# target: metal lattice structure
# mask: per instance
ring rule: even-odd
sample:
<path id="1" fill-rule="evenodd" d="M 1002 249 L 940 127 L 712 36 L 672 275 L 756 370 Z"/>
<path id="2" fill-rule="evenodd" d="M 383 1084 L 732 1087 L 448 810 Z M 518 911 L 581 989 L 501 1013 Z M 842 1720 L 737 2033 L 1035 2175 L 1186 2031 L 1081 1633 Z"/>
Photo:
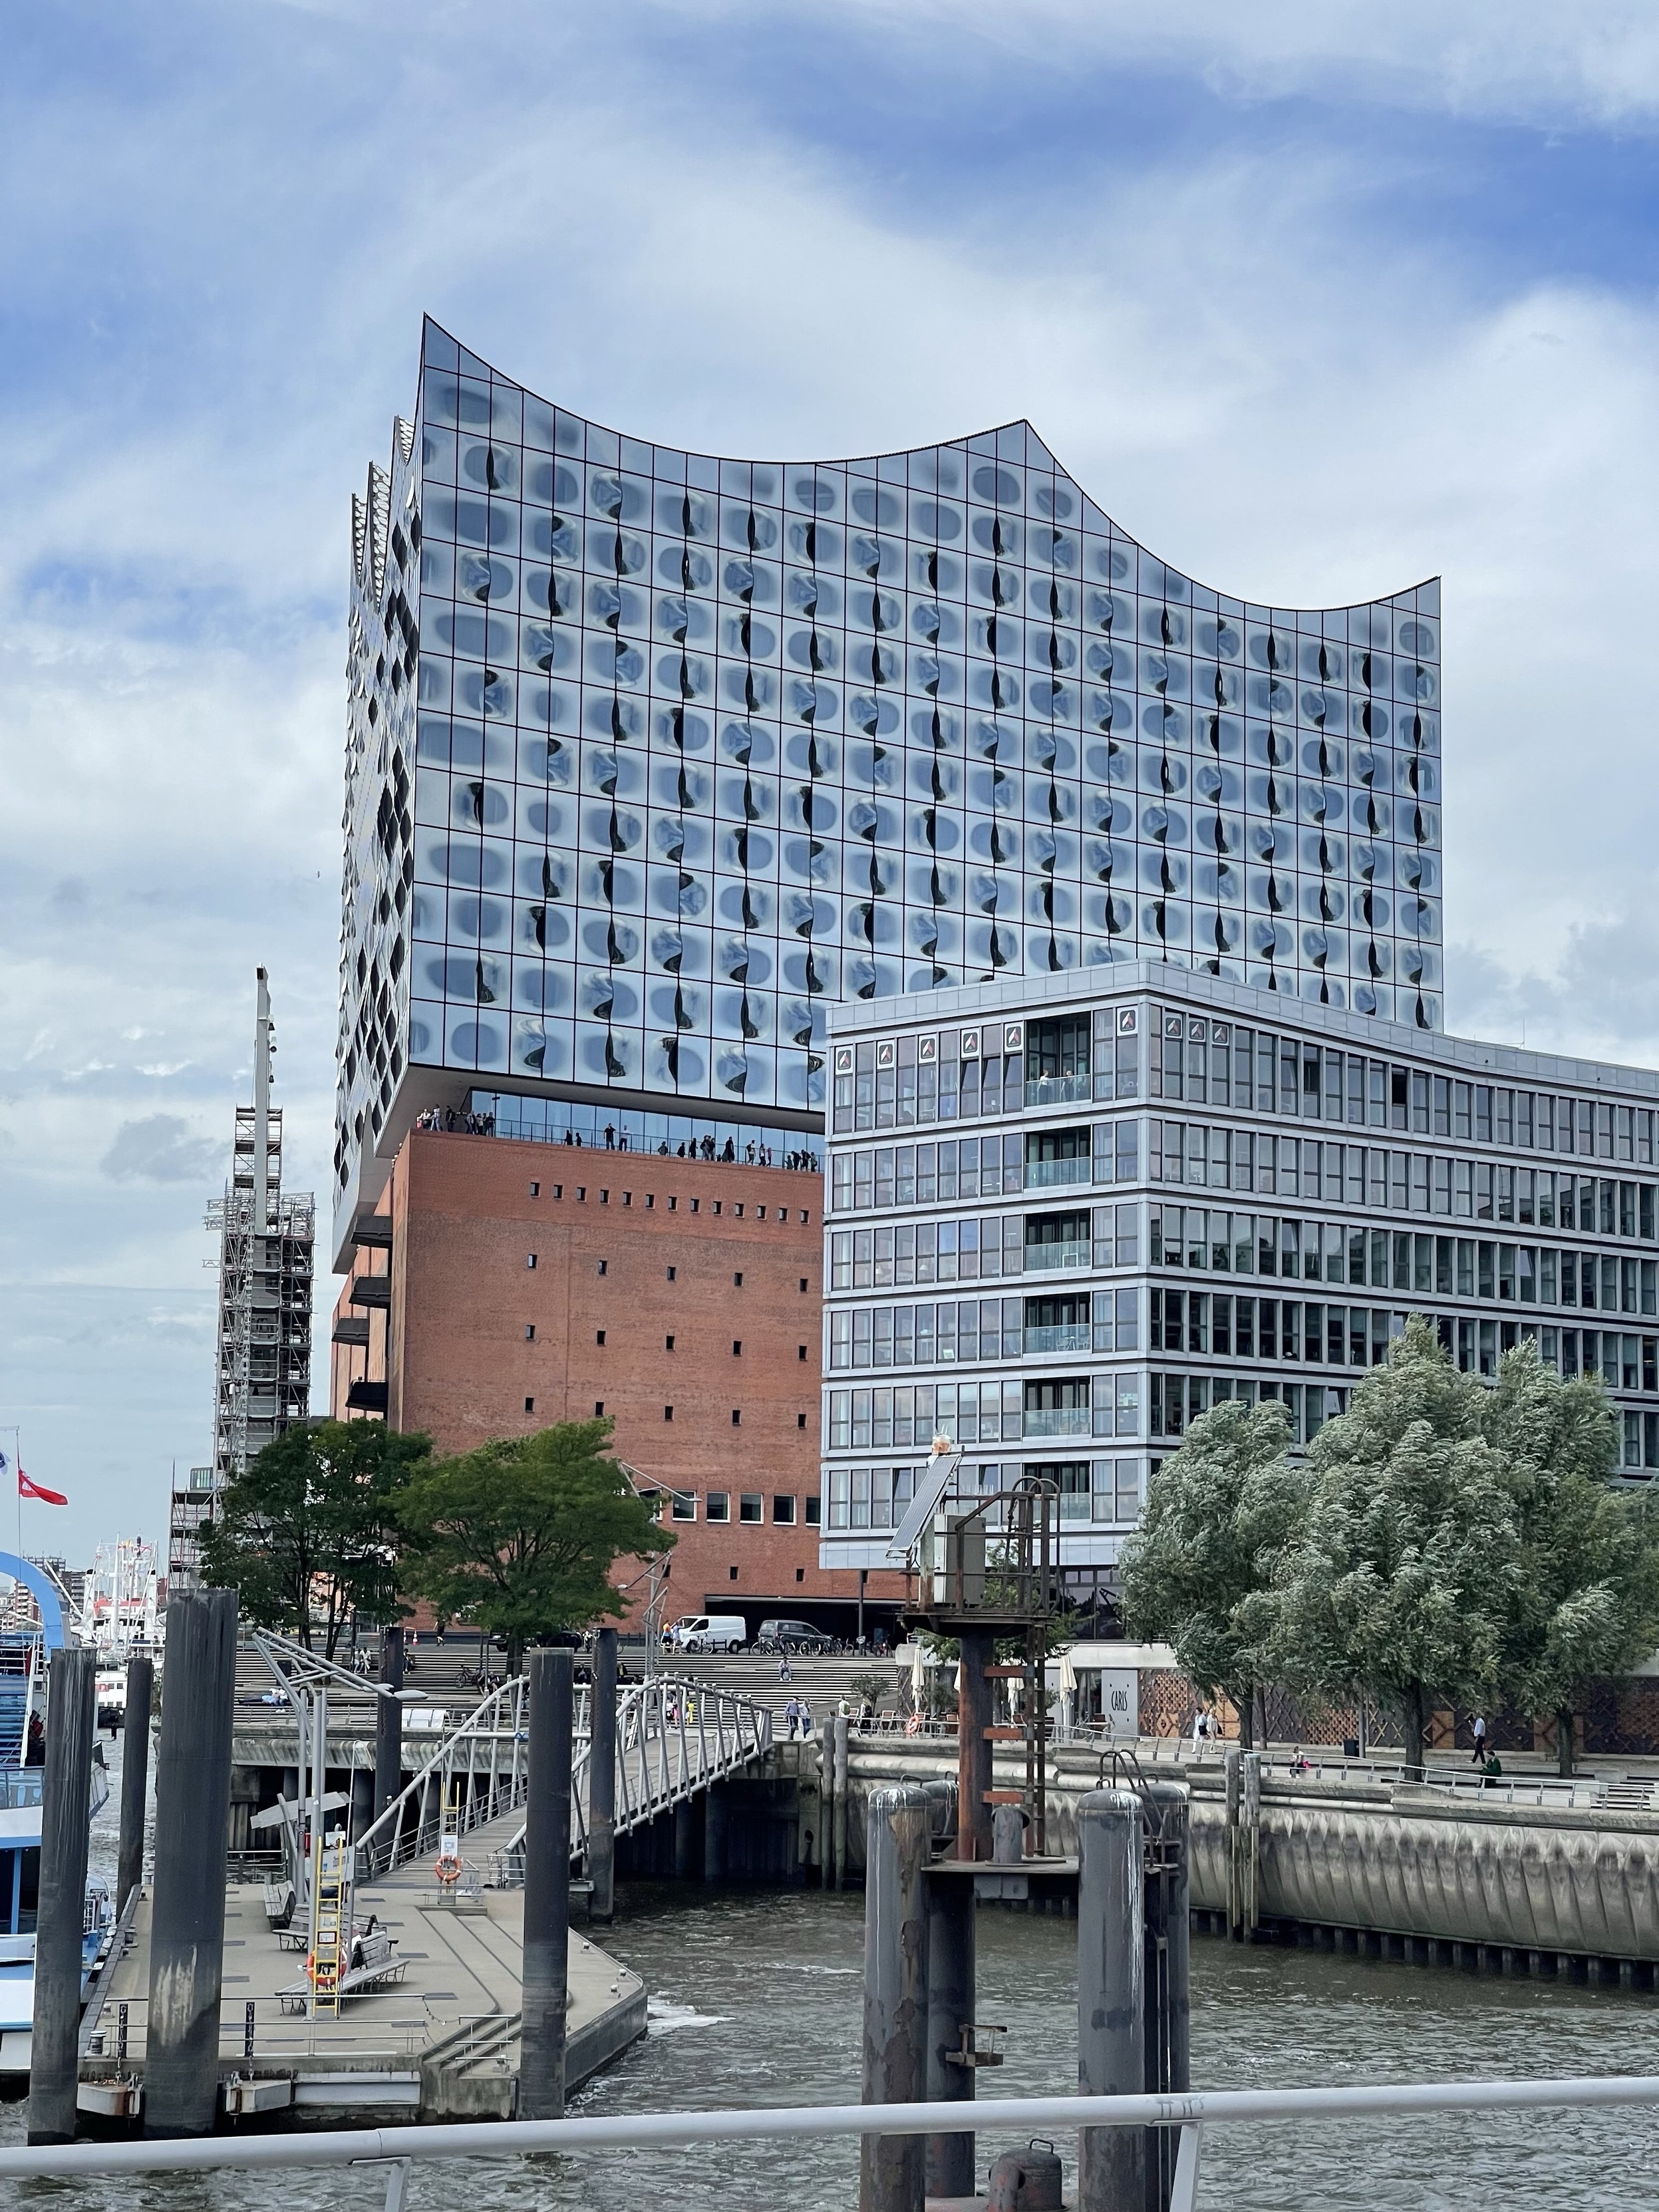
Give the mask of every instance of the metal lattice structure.
<path id="1" fill-rule="evenodd" d="M 266 970 L 258 970 L 252 1105 L 237 1107 L 232 1174 L 222 1199 L 210 1205 L 205 1224 L 219 1235 L 219 1293 L 216 1354 L 214 1447 L 210 1474 L 204 1486 L 192 1469 L 191 1488 L 173 1492 L 168 1580 L 175 1590 L 196 1586 L 199 1527 L 211 1516 L 212 1497 L 244 1470 L 263 1447 L 309 1413 L 311 1389 L 311 1330 L 313 1290 L 314 1205 L 313 1194 L 282 1191 L 283 1109 L 270 1104 L 272 1036 Z"/>

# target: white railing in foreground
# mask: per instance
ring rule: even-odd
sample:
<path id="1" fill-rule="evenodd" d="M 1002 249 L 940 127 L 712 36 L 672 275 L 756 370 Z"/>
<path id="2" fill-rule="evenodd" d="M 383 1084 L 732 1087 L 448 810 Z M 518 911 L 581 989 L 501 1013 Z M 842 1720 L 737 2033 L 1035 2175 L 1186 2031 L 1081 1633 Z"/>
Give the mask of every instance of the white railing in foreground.
<path id="1" fill-rule="evenodd" d="M 1659 2077 L 1634 2076 L 1218 2092 L 1115 2097 L 1056 2097 L 879 2106 L 805 2106 L 664 2113 L 610 2113 L 547 2122 L 468 2123 L 298 2135 L 0 2148 L 0 2180 L 47 2176 L 66 2179 L 156 2171 L 241 2171 L 374 2164 L 387 2166 L 387 2212 L 402 2212 L 412 2161 L 428 2159 L 484 2157 L 732 2141 L 993 2131 L 1067 2133 L 1086 2127 L 1156 2126 L 1182 2130 L 1170 2212 L 1194 2212 L 1201 2130 L 1212 2125 L 1291 2119 L 1323 2120 L 1441 2112 L 1608 2107 L 1659 2102 Z"/>

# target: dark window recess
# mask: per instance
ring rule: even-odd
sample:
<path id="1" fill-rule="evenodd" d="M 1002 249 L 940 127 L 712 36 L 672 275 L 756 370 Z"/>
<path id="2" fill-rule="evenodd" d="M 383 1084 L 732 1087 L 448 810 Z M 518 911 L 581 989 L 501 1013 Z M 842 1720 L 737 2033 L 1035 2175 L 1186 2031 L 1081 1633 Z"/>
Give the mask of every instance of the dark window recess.
<path id="1" fill-rule="evenodd" d="M 526 1413 L 533 1413 L 535 1405 L 534 1395 L 526 1395 L 524 1401 L 524 1409 Z"/>
<path id="2" fill-rule="evenodd" d="M 740 1425 L 740 1409 L 732 1409 L 731 1418 L 732 1426 Z"/>
<path id="3" fill-rule="evenodd" d="M 671 1265 L 666 1267 L 665 1273 L 666 1279 L 671 1282 L 676 1280 L 677 1272 L 675 1266 Z"/>
<path id="4" fill-rule="evenodd" d="M 1091 1022 L 1088 1015 L 1029 1023 L 1026 1032 L 1026 1079 L 1034 1081 L 1086 1075 L 1090 1073 Z"/>
<path id="5" fill-rule="evenodd" d="M 738 1569 L 735 1565 L 729 1568 L 729 1580 L 735 1582 L 738 1577 Z"/>
<path id="6" fill-rule="evenodd" d="M 665 1336 L 665 1347 L 666 1351 L 672 1352 L 675 1347 L 676 1340 L 674 1334 L 671 1334 Z"/>
<path id="7" fill-rule="evenodd" d="M 665 1405 L 664 1408 L 664 1419 L 665 1422 L 672 1422 L 674 1417 L 674 1409 L 672 1405 Z"/>
<path id="8" fill-rule="evenodd" d="M 802 1293 L 807 1292 L 809 1286 L 808 1279 L 803 1278 L 799 1279 L 799 1291 Z"/>
<path id="9" fill-rule="evenodd" d="M 732 1340 L 732 1356 L 737 1357 L 741 1356 L 743 1347 L 741 1340 Z"/>
<path id="10" fill-rule="evenodd" d="M 733 1275 L 733 1286 L 741 1287 L 744 1280 L 742 1271 L 736 1271 Z"/>
<path id="11" fill-rule="evenodd" d="M 798 1346 L 798 1360 L 804 1362 L 808 1358 L 808 1347 L 804 1344 Z"/>
<path id="12" fill-rule="evenodd" d="M 606 1333 L 605 1329 L 600 1329 L 596 1332 L 596 1342 L 598 1346 L 602 1346 L 605 1345 L 606 1340 Z"/>
<path id="13" fill-rule="evenodd" d="M 806 1417 L 804 1413 L 797 1415 L 797 1425 L 799 1430 L 805 1430 L 806 1426 Z"/>
<path id="14" fill-rule="evenodd" d="M 811 1527 L 821 1527 L 821 1495 L 809 1495 L 805 1500 L 805 1524 Z"/>
<path id="15" fill-rule="evenodd" d="M 795 1580 L 798 1584 L 805 1583 L 805 1568 L 797 1567 L 795 1571 Z"/>
<path id="16" fill-rule="evenodd" d="M 742 1523 L 759 1524 L 763 1520 L 763 1498 L 761 1493 L 741 1493 L 739 1503 L 739 1519 Z"/>
<path id="17" fill-rule="evenodd" d="M 540 1184 L 538 1181 L 532 1181 L 530 1184 L 530 1195 L 533 1198 L 538 1197 L 540 1194 Z"/>
<path id="18" fill-rule="evenodd" d="M 603 1418 L 605 1412 L 605 1404 L 603 1401 L 597 1401 L 594 1405 L 594 1413 L 595 1418 Z"/>
<path id="19" fill-rule="evenodd" d="M 532 1251 L 526 1256 L 526 1267 L 533 1270 L 538 1265 L 538 1255 Z"/>
<path id="20" fill-rule="evenodd" d="M 606 1275 L 608 1272 L 608 1261 L 602 1259 L 597 1264 L 597 1273 L 601 1276 Z"/>
<path id="21" fill-rule="evenodd" d="M 526 1324 L 524 1334 L 526 1341 L 533 1341 L 536 1338 L 536 1327 L 534 1323 Z"/>

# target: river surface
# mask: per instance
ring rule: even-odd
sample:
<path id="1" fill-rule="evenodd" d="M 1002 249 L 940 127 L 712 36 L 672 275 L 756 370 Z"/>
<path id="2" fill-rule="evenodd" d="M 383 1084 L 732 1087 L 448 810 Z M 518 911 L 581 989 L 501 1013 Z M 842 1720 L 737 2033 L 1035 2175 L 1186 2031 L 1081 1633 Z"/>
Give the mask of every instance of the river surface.
<path id="1" fill-rule="evenodd" d="M 1246 1949 L 1196 1936 L 1192 1946 L 1194 2087 L 1217 2087 L 1659 2072 L 1659 2001 L 1649 1996 L 1270 1948 Z M 574 2100 L 573 2110 L 614 2112 L 858 2100 L 863 1902 L 860 1893 L 710 1892 L 666 1885 L 629 1885 L 605 1948 L 641 1973 L 651 1992 L 652 2033 Z M 1302 2208 L 1622 2212 L 1659 2198 L 1659 2111 L 1553 2113 L 1211 2129 L 1205 2145 L 1200 2206 L 1243 2212 L 1301 2212 Z M 578 2160 L 434 2162 L 414 2169 L 410 2212 L 851 2212 L 856 2202 L 857 2144 L 843 2141 L 592 2153 Z M 977 1916 L 980 2020 L 1006 2023 L 1006 2064 L 980 2080 L 987 2094 L 1064 2094 L 1076 2087 L 1075 1923 L 987 1908 Z M 164 2176 L 18 2188 L 7 2202 L 96 2212 L 320 2212 L 380 2204 L 384 2185 L 372 2173 L 335 2170 L 275 2175 Z M 26 2107 L 0 2106 L 0 2142 L 23 2140 Z M 94 1862 L 110 1862 L 115 1792 L 94 1840 Z M 980 2184 L 989 2156 L 1018 2137 L 981 2136 Z M 1076 2141 L 1060 2140 L 1071 2193 Z"/>

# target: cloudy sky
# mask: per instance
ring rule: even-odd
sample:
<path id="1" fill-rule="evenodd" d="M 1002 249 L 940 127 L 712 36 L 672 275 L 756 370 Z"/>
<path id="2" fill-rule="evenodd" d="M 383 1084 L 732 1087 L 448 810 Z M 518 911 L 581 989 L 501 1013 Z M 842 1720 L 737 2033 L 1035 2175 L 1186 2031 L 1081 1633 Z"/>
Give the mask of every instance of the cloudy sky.
<path id="1" fill-rule="evenodd" d="M 164 1531 L 168 1470 L 207 1455 L 213 1285 L 201 1214 L 222 1178 L 233 1103 L 247 1091 L 255 965 L 272 971 L 291 1184 L 325 1186 L 331 1098 L 349 499 L 411 401 L 423 309 L 510 374 L 584 414 L 671 443 L 738 453 L 861 453 L 950 436 L 1024 414 L 1123 526 L 1188 573 L 1257 600 L 1314 605 L 1445 576 L 1448 1004 L 1455 1029 L 1650 1062 L 1659 1055 L 1659 956 L 1650 842 L 1659 824 L 1647 679 L 1659 594 L 1659 301 L 1656 298 L 1659 18 L 1603 1 L 1224 6 L 1209 0 L 616 4 L 93 4 L 5 5 L 3 90 L 3 1423 L 20 1425 L 29 1471 L 73 1494 L 70 1512 L 27 1508 L 23 1539 L 85 1557 L 100 1536 Z"/>

